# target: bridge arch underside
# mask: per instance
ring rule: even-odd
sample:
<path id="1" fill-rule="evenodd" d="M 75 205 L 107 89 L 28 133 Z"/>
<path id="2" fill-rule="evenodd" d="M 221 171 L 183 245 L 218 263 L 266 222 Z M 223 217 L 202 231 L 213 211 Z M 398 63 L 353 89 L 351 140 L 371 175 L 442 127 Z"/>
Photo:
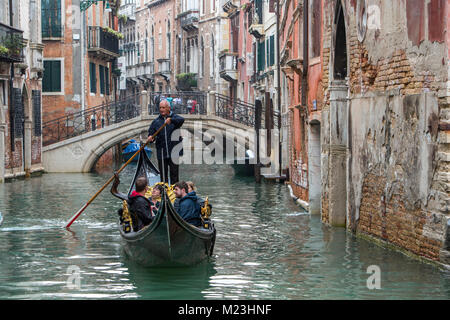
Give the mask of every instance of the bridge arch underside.
<path id="1" fill-rule="evenodd" d="M 147 136 L 147 132 L 152 119 L 136 121 L 132 120 L 105 128 L 101 129 L 45 147 L 44 147 L 43 158 L 45 167 L 47 172 L 90 172 L 103 154 L 117 144 L 125 140 L 141 135 L 144 140 Z M 208 141 L 204 142 L 205 146 L 209 144 L 210 134 L 218 133 L 223 136 L 224 150 L 225 155 L 227 145 L 234 145 L 234 151 L 237 145 L 242 145 L 241 141 L 245 141 L 244 149 L 253 148 L 253 140 L 249 140 L 249 136 L 254 135 L 254 129 L 219 118 L 211 116 L 203 119 L 186 119 L 182 128 L 188 132 L 189 139 L 193 137 L 195 131 L 197 136 L 201 129 L 203 139 Z M 229 138 L 230 133 L 234 134 L 232 142 Z"/>

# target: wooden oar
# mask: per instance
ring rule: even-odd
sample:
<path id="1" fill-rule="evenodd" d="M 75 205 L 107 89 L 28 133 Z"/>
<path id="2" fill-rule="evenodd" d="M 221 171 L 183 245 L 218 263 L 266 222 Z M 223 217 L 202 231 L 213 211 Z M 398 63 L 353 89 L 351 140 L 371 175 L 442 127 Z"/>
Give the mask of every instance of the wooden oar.
<path id="1" fill-rule="evenodd" d="M 84 206 L 73 215 L 67 223 L 65 227 L 69 228 L 72 224 L 81 214 L 106 187 L 114 180 L 115 176 L 114 174 L 97 192 Z M 117 172 L 118 175 L 144 148 L 148 142 L 145 142 L 140 148 Z M 152 136 L 153 140 L 167 124 L 168 123 L 164 123 Z"/>

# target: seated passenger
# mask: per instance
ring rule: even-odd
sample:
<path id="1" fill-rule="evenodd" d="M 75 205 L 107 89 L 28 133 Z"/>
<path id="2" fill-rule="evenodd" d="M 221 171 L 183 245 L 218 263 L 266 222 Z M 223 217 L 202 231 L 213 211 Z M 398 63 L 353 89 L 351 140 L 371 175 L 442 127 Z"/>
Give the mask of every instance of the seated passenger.
<path id="1" fill-rule="evenodd" d="M 197 197 L 197 202 L 200 206 L 201 208 L 204 205 L 205 201 L 205 200 L 201 198 L 196 195 L 196 188 L 193 182 L 191 181 L 187 181 L 186 183 L 188 187 L 188 194 L 190 194 Z"/>
<path id="2" fill-rule="evenodd" d="M 198 197 L 192 194 L 188 194 L 188 187 L 185 181 L 179 181 L 174 186 L 174 192 L 178 200 L 179 198 L 178 210 L 178 214 L 187 222 L 193 225 L 198 227 L 202 225 L 201 219 L 200 206 L 197 201 Z"/>
<path id="3" fill-rule="evenodd" d="M 128 201 L 129 210 L 136 214 L 138 219 L 137 228 L 133 231 L 137 231 L 148 225 L 152 222 L 153 218 L 152 219 L 151 202 L 145 196 L 148 187 L 147 183 L 147 179 L 145 176 L 141 176 L 136 179 L 135 187 L 135 191 L 133 191 L 129 197 Z"/>
<path id="4" fill-rule="evenodd" d="M 158 212 L 160 204 L 162 192 L 163 192 L 163 186 L 159 185 L 157 185 L 152 189 L 151 202 L 151 207 L 152 217 L 154 217 Z"/>

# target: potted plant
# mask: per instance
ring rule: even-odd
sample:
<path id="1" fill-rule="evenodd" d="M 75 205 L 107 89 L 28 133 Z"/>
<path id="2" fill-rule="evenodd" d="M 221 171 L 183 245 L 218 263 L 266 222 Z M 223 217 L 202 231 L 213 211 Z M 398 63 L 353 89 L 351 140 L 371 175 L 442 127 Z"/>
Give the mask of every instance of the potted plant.
<path id="1" fill-rule="evenodd" d="M 23 42 L 23 38 L 20 35 L 16 34 L 11 36 L 9 35 L 4 36 L 1 42 L 2 44 L 1 46 L 3 47 L 2 51 L 2 55 L 3 53 L 15 56 L 19 56 L 21 50 L 24 46 Z"/>
<path id="2" fill-rule="evenodd" d="M 186 91 L 190 91 L 192 87 L 196 87 L 197 85 L 196 73 L 182 73 L 177 75 L 176 74 L 177 81 L 177 85 L 179 89 L 179 90 Z"/>

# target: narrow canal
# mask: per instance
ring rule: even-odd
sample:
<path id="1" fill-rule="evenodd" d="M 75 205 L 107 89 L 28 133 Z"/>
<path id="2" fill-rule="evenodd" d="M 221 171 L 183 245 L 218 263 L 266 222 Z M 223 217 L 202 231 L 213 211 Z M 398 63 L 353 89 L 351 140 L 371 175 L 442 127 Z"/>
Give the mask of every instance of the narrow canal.
<path id="1" fill-rule="evenodd" d="M 208 195 L 214 207 L 213 216 L 218 231 L 213 260 L 191 268 L 143 268 L 126 258 L 117 228 L 117 210 L 121 204 L 106 189 L 68 231 L 63 227 L 68 218 L 86 202 L 108 178 L 111 174 L 48 174 L 28 180 L 20 180 L 0 185 L 0 210 L 5 218 L 0 230 L 0 299 L 113 299 L 117 298 L 146 299 L 450 299 L 450 272 L 412 259 L 402 254 L 354 237 L 341 229 L 323 226 L 319 217 L 308 215 L 294 204 L 285 185 L 275 184 L 255 184 L 252 178 L 236 178 L 231 167 L 225 166 L 198 166 L 180 167 L 181 178 L 194 180 L 202 197 Z M 381 273 L 381 289 L 369 290 L 367 286 L 368 266 L 378 266 Z M 121 191 L 125 191 L 134 168 L 130 166 L 122 174 Z M 80 284 L 70 281 L 73 270 L 80 271 Z"/>

